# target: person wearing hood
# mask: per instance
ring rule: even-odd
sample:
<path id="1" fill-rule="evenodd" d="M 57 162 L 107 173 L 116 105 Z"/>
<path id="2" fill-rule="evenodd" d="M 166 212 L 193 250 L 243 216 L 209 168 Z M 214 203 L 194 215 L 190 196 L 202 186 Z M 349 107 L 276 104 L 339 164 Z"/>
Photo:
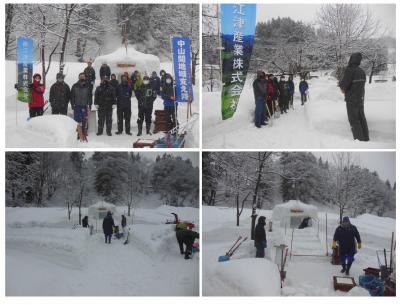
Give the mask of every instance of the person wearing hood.
<path id="1" fill-rule="evenodd" d="M 64 81 L 64 76 L 61 72 L 56 75 L 57 81 L 51 86 L 50 91 L 49 101 L 52 108 L 52 114 L 58 114 L 67 115 L 68 109 L 68 104 L 70 101 L 71 95 L 71 91 L 69 86 Z"/>
<path id="2" fill-rule="evenodd" d="M 104 77 L 108 77 L 109 80 L 111 76 L 111 70 L 109 66 L 104 62 L 103 62 L 100 68 L 100 72 L 99 70 L 100 75 L 100 79 L 103 80 Z"/>
<path id="3" fill-rule="evenodd" d="M 156 93 L 156 95 L 160 95 L 161 81 L 160 77 L 158 77 L 156 71 L 153 71 L 150 78 L 150 83 L 153 89 Z"/>
<path id="4" fill-rule="evenodd" d="M 348 275 L 352 264 L 354 260 L 354 257 L 357 252 L 356 245 L 357 240 L 357 248 L 360 249 L 362 245 L 360 235 L 356 227 L 350 223 L 349 217 L 345 216 L 343 218 L 340 226 L 336 228 L 334 235 L 332 245 L 333 250 L 339 245 L 339 252 L 340 260 L 342 267 L 341 273 Z"/>
<path id="5" fill-rule="evenodd" d="M 176 232 L 176 236 L 180 251 L 180 253 L 185 255 L 184 258 L 186 259 L 190 259 L 192 254 L 192 250 L 195 239 L 199 239 L 199 233 L 191 230 L 184 229 L 182 230 L 177 230 Z M 183 244 L 184 246 L 185 244 L 186 248 L 185 251 L 183 246 Z"/>
<path id="6" fill-rule="evenodd" d="M 71 106 L 74 112 L 74 120 L 81 126 L 83 134 L 87 135 L 87 122 L 88 108 L 91 107 L 92 100 L 91 96 L 90 85 L 86 81 L 86 77 L 83 72 L 79 74 L 79 78 L 78 82 L 73 85 L 71 89 L 71 96 L 70 103 L 71 101 Z"/>
<path id="7" fill-rule="evenodd" d="M 362 58 L 362 54 L 360 52 L 351 54 L 348 64 L 343 77 L 339 84 L 340 89 L 344 93 L 348 117 L 354 140 L 365 141 L 369 141 L 369 132 L 366 118 L 364 112 L 364 101 L 366 77 L 364 70 L 360 66 Z"/>
<path id="8" fill-rule="evenodd" d="M 166 71 L 162 69 L 161 71 L 160 69 L 160 90 L 162 90 L 163 85 L 164 87 L 166 77 L 167 75 Z"/>
<path id="9" fill-rule="evenodd" d="M 177 111 L 178 105 L 176 101 L 175 89 L 172 76 L 169 74 L 165 74 L 165 81 L 161 76 L 161 85 L 162 83 L 161 92 L 161 97 L 163 100 L 164 106 L 164 110 L 167 116 L 167 131 L 168 131 L 174 128 L 178 125 L 177 118 Z"/>
<path id="10" fill-rule="evenodd" d="M 257 71 L 257 77 L 253 82 L 253 89 L 255 101 L 255 117 L 254 121 L 255 125 L 257 128 L 261 128 L 263 124 L 264 125 L 268 125 L 265 121 L 266 117 L 265 116 L 265 105 L 267 93 L 267 85 L 265 79 L 265 74 L 264 72 L 260 70 L 261 71 Z"/>
<path id="11" fill-rule="evenodd" d="M 132 89 L 128 82 L 128 78 L 126 74 L 123 74 L 121 78 L 121 84 L 118 85 L 116 89 L 117 107 L 117 121 L 118 131 L 115 133 L 118 135 L 122 134 L 123 130 L 124 120 L 125 122 L 125 131 L 127 135 L 132 135 L 131 131 L 130 133 L 131 126 L 130 122 L 131 118 L 131 105 Z"/>
<path id="12" fill-rule="evenodd" d="M 302 77 L 301 82 L 299 84 L 299 90 L 301 94 L 301 105 L 305 105 L 304 104 L 307 100 L 307 92 L 309 88 L 308 84 L 304 77 Z"/>
<path id="13" fill-rule="evenodd" d="M 267 246 L 266 233 L 265 231 L 266 219 L 264 216 L 260 216 L 258 220 L 258 222 L 255 228 L 254 237 L 254 242 L 256 249 L 256 258 L 264 258 L 265 256 L 265 249 Z"/>
<path id="14" fill-rule="evenodd" d="M 153 104 L 156 98 L 157 94 L 155 89 L 151 86 L 149 77 L 145 76 L 143 79 L 142 84 L 138 89 L 139 93 L 138 104 L 138 118 L 137 122 L 138 126 L 138 132 L 137 136 L 140 136 L 142 133 L 143 120 L 146 122 L 146 134 L 152 135 L 150 131 L 152 119 Z"/>
<path id="15" fill-rule="evenodd" d="M 113 109 L 116 105 L 116 96 L 114 88 L 111 86 L 109 78 L 105 75 L 100 85 L 96 88 L 95 95 L 95 100 L 94 104 L 98 110 L 98 131 L 96 135 L 103 135 L 104 123 L 106 123 L 106 131 L 108 136 L 112 136 L 111 130 L 112 128 L 112 117 Z"/>
<path id="16" fill-rule="evenodd" d="M 113 233 L 113 229 L 115 225 L 113 220 L 112 215 L 110 211 L 108 211 L 106 216 L 103 220 L 103 226 L 102 224 L 104 234 L 105 236 L 105 243 L 111 243 L 111 237 Z"/>

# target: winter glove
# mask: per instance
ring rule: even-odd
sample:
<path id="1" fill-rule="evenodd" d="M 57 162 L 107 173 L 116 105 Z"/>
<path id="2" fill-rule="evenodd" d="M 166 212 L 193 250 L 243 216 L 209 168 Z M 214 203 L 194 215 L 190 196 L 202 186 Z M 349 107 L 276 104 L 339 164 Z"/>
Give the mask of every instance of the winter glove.
<path id="1" fill-rule="evenodd" d="M 261 243 L 261 244 L 264 249 L 267 248 L 267 241 L 265 240 L 264 239 Z"/>
<path id="2" fill-rule="evenodd" d="M 337 241 L 333 240 L 332 245 L 332 249 L 335 249 L 337 246 L 336 242 Z"/>
<path id="3" fill-rule="evenodd" d="M 362 244 L 360 243 L 358 243 L 358 249 L 361 249 L 362 248 Z"/>

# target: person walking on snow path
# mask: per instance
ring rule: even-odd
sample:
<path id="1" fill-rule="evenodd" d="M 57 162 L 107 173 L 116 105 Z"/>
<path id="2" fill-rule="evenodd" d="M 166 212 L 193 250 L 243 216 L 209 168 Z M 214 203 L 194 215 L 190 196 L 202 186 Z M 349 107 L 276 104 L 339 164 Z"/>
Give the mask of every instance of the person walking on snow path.
<path id="1" fill-rule="evenodd" d="M 265 73 L 262 71 L 257 71 L 257 77 L 253 82 L 253 89 L 255 100 L 255 117 L 254 121 L 255 125 L 257 128 L 261 128 L 263 124 L 264 125 L 268 125 L 265 121 L 265 101 L 267 94 L 267 85 L 265 79 Z"/>
<path id="2" fill-rule="evenodd" d="M 184 230 L 177 230 L 176 232 L 176 236 L 180 251 L 181 255 L 185 254 L 184 258 L 186 259 L 190 259 L 192 254 L 192 250 L 195 239 L 199 239 L 199 233 L 195 232 L 195 231 L 183 229 Z M 184 244 L 186 247 L 185 252 L 183 246 Z"/>
<path id="3" fill-rule="evenodd" d="M 357 248 L 361 250 L 361 240 L 360 235 L 356 227 L 350 223 L 349 217 L 345 216 L 343 219 L 341 224 L 335 231 L 332 244 L 332 248 L 335 249 L 339 244 L 339 252 L 340 260 L 342 267 L 341 273 L 348 275 L 352 264 L 354 260 L 354 257 L 357 252 L 356 245 L 357 240 Z"/>
<path id="4" fill-rule="evenodd" d="M 359 67 L 362 59 L 362 55 L 360 52 L 351 54 L 348 64 L 343 77 L 339 84 L 340 89 L 344 93 L 347 110 L 348 118 L 351 128 L 354 140 L 365 141 L 369 141 L 369 132 L 367 122 L 364 111 L 364 101 L 366 77 L 365 72 Z"/>
<path id="5" fill-rule="evenodd" d="M 57 81 L 51 86 L 50 91 L 49 101 L 52 109 L 52 114 L 58 114 L 67 115 L 68 108 L 68 104 L 70 101 L 71 95 L 71 91 L 69 86 L 64 81 L 64 76 L 61 72 L 56 75 Z"/>
<path id="6" fill-rule="evenodd" d="M 115 226 L 114 221 L 112 217 L 112 215 L 110 211 L 108 211 L 106 216 L 103 220 L 103 230 L 105 237 L 105 242 L 106 244 L 108 240 L 109 245 L 111 242 L 111 237 L 113 233 L 113 227 Z"/>
<path id="7" fill-rule="evenodd" d="M 305 105 L 304 104 L 307 100 L 307 92 L 309 87 L 307 81 L 303 77 L 301 81 L 299 84 L 299 90 L 301 94 L 301 105 Z"/>
<path id="8" fill-rule="evenodd" d="M 266 219 L 264 216 L 260 216 L 258 220 L 258 222 L 255 228 L 254 240 L 254 244 L 256 248 L 256 258 L 264 258 L 265 256 L 265 249 L 267 246 L 266 233 L 265 231 Z"/>
<path id="9" fill-rule="evenodd" d="M 128 82 L 128 77 L 125 73 L 122 76 L 121 84 L 118 85 L 116 90 L 117 106 L 117 119 L 118 131 L 115 133 L 118 135 L 122 134 L 124 122 L 125 120 L 125 131 L 127 135 L 132 135 L 130 131 L 131 127 L 130 121 L 131 119 L 131 105 L 132 89 Z"/>
<path id="10" fill-rule="evenodd" d="M 91 98 L 90 85 L 86 82 L 86 78 L 84 73 L 80 73 L 78 82 L 73 85 L 71 89 L 71 106 L 74 112 L 74 119 L 81 127 L 83 134 L 87 135 L 87 129 L 86 131 L 87 124 L 86 119 L 87 121 L 88 108 L 90 108 L 92 100 Z M 79 134 L 78 137 L 79 139 Z"/>
<path id="11" fill-rule="evenodd" d="M 115 90 L 111 85 L 108 77 L 106 75 L 102 80 L 101 84 L 96 88 L 95 95 L 95 105 L 98 110 L 98 131 L 96 135 L 102 135 L 104 126 L 104 123 L 106 123 L 106 131 L 108 136 L 112 136 L 111 130 L 112 128 L 112 117 L 113 109 L 115 108 L 116 100 Z"/>

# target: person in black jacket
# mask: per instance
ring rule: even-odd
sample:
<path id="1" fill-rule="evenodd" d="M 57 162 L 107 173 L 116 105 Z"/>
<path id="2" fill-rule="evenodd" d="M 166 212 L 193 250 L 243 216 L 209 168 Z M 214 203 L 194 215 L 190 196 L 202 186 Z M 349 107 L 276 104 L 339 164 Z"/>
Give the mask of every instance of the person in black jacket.
<path id="1" fill-rule="evenodd" d="M 196 238 L 199 238 L 199 233 L 196 232 L 191 230 L 177 230 L 176 232 L 176 236 L 180 251 L 181 255 L 185 254 L 185 259 L 190 259 L 191 257 L 192 252 L 193 244 Z M 186 247 L 185 252 L 183 246 L 184 244 Z"/>
<path id="2" fill-rule="evenodd" d="M 98 130 L 97 135 L 102 135 L 104 126 L 104 123 L 106 123 L 106 131 L 108 136 L 112 136 L 111 130 L 112 128 L 112 113 L 115 106 L 116 101 L 116 97 L 114 88 L 109 84 L 109 79 L 106 75 L 103 79 L 101 84 L 96 88 L 95 95 L 95 100 L 94 104 L 98 110 Z"/>
<path id="3" fill-rule="evenodd" d="M 152 120 L 153 104 L 155 100 L 157 95 L 155 89 L 151 86 L 149 76 L 144 76 L 142 85 L 138 88 L 140 93 L 137 95 L 138 101 L 138 117 L 137 121 L 138 127 L 138 136 L 140 136 L 142 132 L 143 121 L 147 122 L 146 123 L 146 134 L 151 135 L 150 129 Z"/>
<path id="4" fill-rule="evenodd" d="M 153 89 L 156 93 L 156 95 L 160 95 L 161 84 L 161 80 L 159 76 L 158 78 L 156 71 L 153 71 L 150 78 L 150 83 Z"/>
<path id="5" fill-rule="evenodd" d="M 264 216 L 260 216 L 258 220 L 258 222 L 255 228 L 255 233 L 254 237 L 255 237 L 254 241 L 256 249 L 256 258 L 264 258 L 265 256 L 265 249 L 267 246 L 265 227 L 266 223 L 266 219 Z"/>
<path id="6" fill-rule="evenodd" d="M 130 131 L 131 127 L 130 121 L 131 119 L 131 107 L 132 87 L 128 83 L 128 79 L 126 75 L 122 75 L 121 80 L 121 84 L 118 85 L 116 90 L 117 106 L 117 120 L 118 130 L 116 133 L 117 135 L 122 134 L 123 128 L 123 123 L 125 119 L 125 131 L 127 135 L 132 135 Z"/>
<path id="7" fill-rule="evenodd" d="M 268 125 L 265 121 L 265 101 L 267 94 L 267 85 L 265 79 L 265 73 L 262 71 L 257 71 L 257 78 L 254 80 L 253 84 L 253 88 L 255 100 L 255 117 L 254 121 L 257 128 L 261 128 L 262 125 Z"/>
<path id="8" fill-rule="evenodd" d="M 112 217 L 112 215 L 110 211 L 108 211 L 106 216 L 103 220 L 103 230 L 105 237 L 105 242 L 106 244 L 108 240 L 109 245 L 111 242 L 111 237 L 113 233 L 114 221 Z"/>
<path id="9" fill-rule="evenodd" d="M 340 90 L 345 94 L 346 107 L 347 109 L 348 118 L 352 131 L 354 140 L 365 141 L 369 141 L 369 132 L 367 123 L 364 112 L 364 100 L 366 76 L 364 71 L 359 67 L 362 59 L 361 53 L 353 53 L 350 57 L 349 62 L 342 79 L 339 83 Z"/>
<path id="10" fill-rule="evenodd" d="M 121 215 L 121 225 L 123 233 L 125 234 L 125 228 L 127 224 L 127 221 L 125 216 L 123 215 Z"/>
<path id="11" fill-rule="evenodd" d="M 290 87 L 288 83 L 285 79 L 285 77 L 286 76 L 282 75 L 279 82 L 279 105 L 281 112 L 281 114 L 286 113 L 289 107 L 290 95 Z"/>
<path id="12" fill-rule="evenodd" d="M 357 253 L 355 240 L 358 244 L 357 248 L 361 250 L 361 240 L 360 235 L 356 227 L 350 223 L 349 217 L 343 217 L 342 223 L 335 231 L 333 239 L 332 248 L 336 248 L 338 242 L 339 246 L 339 251 L 340 259 L 342 267 L 341 273 L 346 273 L 346 275 L 349 275 L 349 271 L 354 260 L 354 255 Z"/>
<path id="13" fill-rule="evenodd" d="M 92 101 L 93 97 L 93 90 L 95 82 L 96 76 L 94 68 L 92 66 L 92 61 L 90 58 L 87 63 L 87 67 L 85 68 L 83 73 L 85 74 L 86 80 L 88 83 L 90 87 L 90 98 Z M 91 102 L 90 104 L 92 104 Z"/>
<path id="14" fill-rule="evenodd" d="M 111 70 L 109 66 L 104 62 L 104 64 L 103 62 L 100 68 L 100 78 L 102 81 L 104 77 L 108 77 L 109 80 L 111 76 Z"/>
<path id="15" fill-rule="evenodd" d="M 113 72 L 113 74 L 111 74 L 111 79 L 110 84 L 114 87 L 115 91 L 116 89 L 119 84 L 118 79 L 117 81 L 116 76 Z"/>
<path id="16" fill-rule="evenodd" d="M 85 228 L 89 227 L 88 218 L 88 216 L 85 216 L 82 220 L 82 227 L 86 227 Z"/>
<path id="17" fill-rule="evenodd" d="M 49 101 L 52 108 L 52 114 L 58 114 L 67 115 L 68 108 L 68 104 L 70 101 L 71 95 L 71 91 L 69 86 L 64 81 L 64 76 L 61 72 L 56 75 L 57 81 L 51 86 L 50 91 Z"/>

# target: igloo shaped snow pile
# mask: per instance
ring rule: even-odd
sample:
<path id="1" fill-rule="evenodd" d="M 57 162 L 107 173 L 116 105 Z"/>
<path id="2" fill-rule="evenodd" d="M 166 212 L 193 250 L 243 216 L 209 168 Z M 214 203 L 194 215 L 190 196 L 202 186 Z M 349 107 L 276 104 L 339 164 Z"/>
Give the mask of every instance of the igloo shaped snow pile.
<path id="1" fill-rule="evenodd" d="M 291 200 L 285 203 L 276 205 L 273 210 L 272 217 L 272 221 L 279 224 L 279 226 L 284 227 L 286 226 L 292 228 L 297 228 L 300 224 L 304 218 L 309 217 L 311 220 L 310 225 L 315 222 L 318 218 L 318 210 L 315 206 L 308 204 L 302 202 L 297 200 Z"/>
<path id="2" fill-rule="evenodd" d="M 98 71 L 103 63 L 109 64 L 112 73 L 116 74 L 118 80 L 124 72 L 128 72 L 130 76 L 137 69 L 142 75 L 146 75 L 150 76 L 153 71 L 156 71 L 158 75 L 160 68 L 160 61 L 159 57 L 151 54 L 146 54 L 138 51 L 133 47 L 129 45 L 127 49 L 124 46 L 119 48 L 115 51 L 111 53 L 102 56 L 98 56 L 94 61 L 93 65 L 96 71 Z"/>

